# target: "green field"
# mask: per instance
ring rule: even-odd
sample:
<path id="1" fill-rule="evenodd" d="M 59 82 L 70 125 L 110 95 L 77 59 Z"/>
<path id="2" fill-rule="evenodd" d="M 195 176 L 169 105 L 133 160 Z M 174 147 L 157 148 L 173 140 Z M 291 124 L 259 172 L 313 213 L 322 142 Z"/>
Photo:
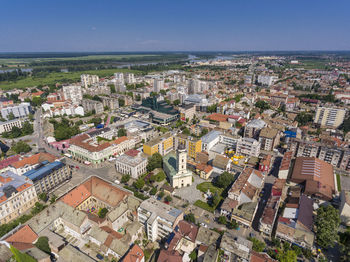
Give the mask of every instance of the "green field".
<path id="1" fill-rule="evenodd" d="M 113 60 L 118 61 L 118 60 L 122 61 L 123 59 L 138 58 L 153 56 L 158 57 L 162 55 L 150 54 L 136 54 L 134 55 L 89 55 L 85 56 L 65 57 L 60 57 L 38 58 L 0 58 L 0 65 L 14 65 L 21 64 L 25 65 L 29 64 L 33 62 L 40 63 L 40 62 L 61 61 L 81 61 L 98 60 L 96 59 L 103 60 Z"/>
<path id="2" fill-rule="evenodd" d="M 208 191 L 209 188 L 210 192 L 214 194 L 216 191 L 218 195 L 221 196 L 223 189 L 219 188 L 215 186 L 210 182 L 204 182 L 202 183 L 197 185 L 196 188 L 202 192 L 205 193 Z"/>
<path id="3" fill-rule="evenodd" d="M 200 200 L 196 200 L 194 204 L 194 205 L 210 212 L 213 213 L 215 209 L 215 207 L 208 206 L 210 205 L 208 204 L 207 203 Z"/>
<path id="4" fill-rule="evenodd" d="M 9 82 L 0 82 L 0 89 L 7 90 L 16 89 L 23 89 L 28 87 L 32 87 L 40 85 L 53 85 L 57 83 L 61 84 L 62 83 L 70 83 L 80 81 L 80 74 L 95 74 L 101 77 L 105 77 L 112 76 L 116 72 L 128 72 L 141 73 L 138 71 L 126 69 L 104 69 L 102 70 L 92 70 L 88 71 L 70 72 L 66 73 L 60 72 L 55 72 L 49 73 L 44 77 L 28 77 L 17 81 Z"/>
<path id="5" fill-rule="evenodd" d="M 336 174 L 337 184 L 338 190 L 340 193 L 341 189 L 341 181 L 340 174 Z"/>

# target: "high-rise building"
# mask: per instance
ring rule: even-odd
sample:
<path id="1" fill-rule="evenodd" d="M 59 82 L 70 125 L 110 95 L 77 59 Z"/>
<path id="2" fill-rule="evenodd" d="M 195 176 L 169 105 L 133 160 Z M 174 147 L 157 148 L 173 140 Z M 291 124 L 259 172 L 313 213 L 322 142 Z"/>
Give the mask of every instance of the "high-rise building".
<path id="1" fill-rule="evenodd" d="M 164 80 L 160 79 L 155 79 L 153 85 L 153 90 L 154 92 L 159 93 L 161 89 L 162 91 L 164 88 Z"/>
<path id="2" fill-rule="evenodd" d="M 95 83 L 98 83 L 99 81 L 99 77 L 96 75 L 82 74 L 81 77 L 81 85 L 85 87 L 86 88 L 91 85 Z"/>
<path id="3" fill-rule="evenodd" d="M 116 81 L 117 84 L 124 84 L 125 82 L 124 78 L 124 74 L 122 73 L 117 72 L 119 73 L 114 73 L 114 77 Z"/>
<path id="4" fill-rule="evenodd" d="M 177 225 L 183 218 L 184 215 L 182 211 L 171 206 L 156 200 L 152 198 L 146 199 L 148 200 L 143 201 L 137 210 L 138 212 L 138 221 L 144 226 L 148 239 L 154 242 L 159 239 L 167 238 Z"/>
<path id="5" fill-rule="evenodd" d="M 135 78 L 133 73 L 126 73 L 124 79 L 125 77 L 125 82 L 129 84 L 132 84 L 136 82 Z"/>
<path id="6" fill-rule="evenodd" d="M 319 125 L 322 127 L 327 127 L 338 128 L 343 122 L 345 117 L 346 111 L 345 109 L 337 108 L 336 108 L 317 107 L 316 113 L 315 116 L 314 123 Z"/>
<path id="7" fill-rule="evenodd" d="M 82 90 L 80 86 L 71 85 L 69 86 L 63 86 L 62 90 L 63 92 L 63 96 L 65 100 L 71 100 L 73 104 L 79 104 L 81 101 L 83 97 L 82 92 Z"/>

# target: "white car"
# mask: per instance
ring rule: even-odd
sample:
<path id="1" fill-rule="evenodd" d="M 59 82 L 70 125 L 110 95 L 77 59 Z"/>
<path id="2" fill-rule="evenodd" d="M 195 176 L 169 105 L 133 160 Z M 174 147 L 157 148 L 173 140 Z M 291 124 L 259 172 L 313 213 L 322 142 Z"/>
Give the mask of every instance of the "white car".
<path id="1" fill-rule="evenodd" d="M 114 183 L 119 185 L 120 183 L 120 181 L 119 180 L 115 180 Z"/>

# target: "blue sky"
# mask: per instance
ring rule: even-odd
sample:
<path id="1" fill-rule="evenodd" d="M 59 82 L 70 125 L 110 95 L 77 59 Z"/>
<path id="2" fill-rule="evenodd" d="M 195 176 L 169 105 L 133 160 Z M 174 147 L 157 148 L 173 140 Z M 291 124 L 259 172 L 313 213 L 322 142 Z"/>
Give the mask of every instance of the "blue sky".
<path id="1" fill-rule="evenodd" d="M 273 50 L 350 50 L 350 0 L 204 0 L 67 0 L 0 0 L 0 52 L 74 51 L 187 51 L 222 50 L 230 51 Z"/>

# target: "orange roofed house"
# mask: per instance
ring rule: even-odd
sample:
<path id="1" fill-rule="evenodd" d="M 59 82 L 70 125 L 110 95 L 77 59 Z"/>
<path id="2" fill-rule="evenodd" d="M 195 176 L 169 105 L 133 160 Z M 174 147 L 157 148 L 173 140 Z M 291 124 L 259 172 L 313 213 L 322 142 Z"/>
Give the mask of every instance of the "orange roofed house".
<path id="1" fill-rule="evenodd" d="M 300 184 L 304 184 L 305 188 L 304 193 L 310 196 L 315 196 L 328 201 L 332 199 L 335 192 L 335 179 L 334 175 L 333 166 L 317 158 L 313 157 L 297 157 L 295 163 L 293 171 L 291 178 L 291 181 Z"/>
<path id="2" fill-rule="evenodd" d="M 33 182 L 27 178 L 23 176 L 19 176 L 10 171 L 6 171 L 0 175 L 0 224 L 4 224 L 9 222 L 15 219 L 20 216 L 26 211 L 32 207 L 38 199 Z"/>
<path id="3" fill-rule="evenodd" d="M 52 162 L 56 160 L 55 156 L 48 153 L 38 153 L 31 156 L 23 158 L 18 161 L 11 164 L 10 163 L 9 169 L 14 173 L 18 175 L 21 175 L 28 171 L 33 169 L 43 162 L 45 161 L 50 162 Z"/>

